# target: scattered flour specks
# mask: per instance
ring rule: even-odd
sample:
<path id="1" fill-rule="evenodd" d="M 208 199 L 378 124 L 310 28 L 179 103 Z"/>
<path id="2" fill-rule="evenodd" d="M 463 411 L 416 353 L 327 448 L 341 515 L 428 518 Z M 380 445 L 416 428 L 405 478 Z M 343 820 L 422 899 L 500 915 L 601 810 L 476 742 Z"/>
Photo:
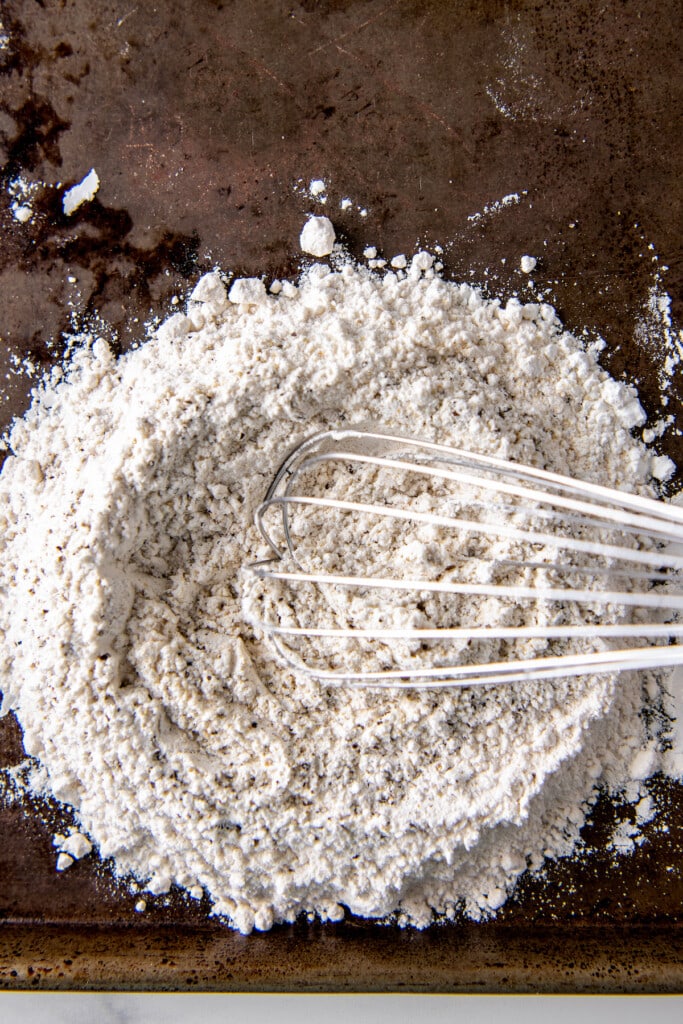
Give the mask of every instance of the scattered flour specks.
<path id="1" fill-rule="evenodd" d="M 485 87 L 485 92 L 498 112 L 507 120 L 546 123 L 561 118 L 570 119 L 591 106 L 593 97 L 593 84 L 587 71 L 581 67 L 571 92 L 567 92 L 561 63 L 550 63 L 522 15 L 512 16 L 502 31 L 502 61 L 501 74 Z"/>
<path id="2" fill-rule="evenodd" d="M 18 177 L 9 181 L 8 190 L 10 198 L 10 209 L 14 218 L 21 223 L 28 223 L 32 218 L 34 211 L 32 203 L 41 186 L 35 182 L 31 182 L 24 178 Z"/>
<path id="3" fill-rule="evenodd" d="M 664 290 L 658 277 L 656 275 L 634 332 L 634 339 L 639 346 L 646 348 L 651 356 L 656 358 L 659 364 L 658 373 L 660 390 L 663 400 L 662 404 L 667 405 L 667 396 L 673 384 L 683 357 L 683 331 L 674 327 L 671 316 L 671 298 Z"/>
<path id="4" fill-rule="evenodd" d="M 522 196 L 528 195 L 528 190 L 522 190 L 521 193 L 514 192 L 506 195 L 499 200 L 493 201 L 484 205 L 482 211 L 472 214 L 467 217 L 469 223 L 476 224 L 510 206 L 519 204 Z"/>
<path id="5" fill-rule="evenodd" d="M 669 717 L 671 723 L 670 732 L 668 737 L 669 745 L 663 756 L 663 770 L 672 778 L 683 783 L 683 668 L 679 667 L 672 672 L 664 691 L 664 707 Z"/>

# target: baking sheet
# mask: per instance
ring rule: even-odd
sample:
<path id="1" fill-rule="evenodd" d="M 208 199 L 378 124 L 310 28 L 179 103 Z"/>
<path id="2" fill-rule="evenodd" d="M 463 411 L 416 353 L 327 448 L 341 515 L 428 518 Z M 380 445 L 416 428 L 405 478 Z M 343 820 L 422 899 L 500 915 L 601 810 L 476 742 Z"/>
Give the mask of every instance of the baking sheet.
<path id="1" fill-rule="evenodd" d="M 26 356 L 41 370 L 58 360 L 71 317 L 100 315 L 115 331 L 118 351 L 141 336 L 145 320 L 168 313 L 173 294 L 184 295 L 202 271 L 216 264 L 242 275 L 288 276 L 298 271 L 297 233 L 313 204 L 305 189 L 313 177 L 327 181 L 327 212 L 352 254 L 374 244 L 389 256 L 440 242 L 447 277 L 484 284 L 491 294 L 530 294 L 518 260 L 527 253 L 540 258 L 533 277 L 574 332 L 587 328 L 607 341 L 603 362 L 613 375 L 635 382 L 650 417 L 661 415 L 657 354 L 633 339 L 657 266 L 676 322 L 681 323 L 681 171 L 680 6 L 672 2 L 470 2 L 278 2 L 242 0 L 227 4 L 183 0 L 159 5 L 11 0 L 1 7 L 0 92 L 0 350 L 2 426 L 26 408 L 33 378 L 20 367 Z M 630 856 L 618 858 L 606 847 L 619 809 L 603 801 L 583 833 L 595 855 L 549 866 L 545 880 L 524 880 L 495 922 L 406 931 L 351 919 L 339 925 L 299 924 L 244 938 L 207 919 L 206 910 L 175 895 L 150 901 L 143 916 L 134 911 L 135 898 L 90 857 L 57 876 L 51 838 L 61 811 L 24 800 L 0 809 L 0 985 L 8 987 L 471 991 L 673 991 L 681 989 L 683 787 L 661 779 L 655 785 L 666 812 L 643 830 L 647 841 Z M 93 166 L 102 181 L 96 197 L 67 219 L 60 203 L 64 186 L 80 181 Z M 22 761 L 20 727 L 11 715 L 0 722 L 0 765 Z M 18 178 L 37 183 L 30 222 L 14 218 L 10 185 Z M 659 448 L 683 466 L 683 439 L 669 430 Z M 682 423 L 680 381 L 674 380 L 666 412 Z"/>

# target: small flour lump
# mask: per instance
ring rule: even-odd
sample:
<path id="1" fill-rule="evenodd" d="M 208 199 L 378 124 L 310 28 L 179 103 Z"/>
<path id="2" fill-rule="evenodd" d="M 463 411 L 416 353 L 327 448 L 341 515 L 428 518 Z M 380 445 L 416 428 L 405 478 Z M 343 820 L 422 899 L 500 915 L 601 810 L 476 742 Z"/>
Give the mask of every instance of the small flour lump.
<path id="1" fill-rule="evenodd" d="M 332 253 L 334 247 L 336 236 L 334 227 L 329 218 L 322 216 L 312 216 L 307 221 L 300 234 L 300 247 L 304 252 L 319 258 L 326 256 Z"/>
<path id="2" fill-rule="evenodd" d="M 244 565 L 266 555 L 251 518 L 282 458 L 296 441 L 326 426 L 366 422 L 649 493 L 653 456 L 629 432 L 646 419 L 633 390 L 612 380 L 545 305 L 487 301 L 476 289 L 439 280 L 426 253 L 418 255 L 401 274 L 376 275 L 349 262 L 332 271 L 316 264 L 294 288 L 269 296 L 259 280 L 232 287 L 230 303 L 215 272 L 195 289 L 186 311 L 167 320 L 144 345 L 116 360 L 102 339 L 89 340 L 35 395 L 30 411 L 11 429 L 11 451 L 0 476 L 0 681 L 6 710 L 13 708 L 22 726 L 26 750 L 46 767 L 53 794 L 76 809 L 78 825 L 122 876 L 133 873 L 155 895 L 174 886 L 208 894 L 215 912 L 245 933 L 308 911 L 333 921 L 349 911 L 376 918 L 398 911 L 402 921 L 425 926 L 435 913 L 483 918 L 502 904 L 522 870 L 571 851 L 598 784 L 617 786 L 645 742 L 640 678 L 607 676 L 485 690 L 398 692 L 331 690 L 287 671 L 247 619 Z"/>

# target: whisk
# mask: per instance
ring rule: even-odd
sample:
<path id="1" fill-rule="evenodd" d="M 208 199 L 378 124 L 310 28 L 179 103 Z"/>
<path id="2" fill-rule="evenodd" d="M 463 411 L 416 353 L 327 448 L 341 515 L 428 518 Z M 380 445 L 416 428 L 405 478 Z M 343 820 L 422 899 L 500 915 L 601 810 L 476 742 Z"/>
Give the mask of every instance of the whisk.
<path id="1" fill-rule="evenodd" d="M 248 566 L 259 610 L 251 616 L 289 668 L 325 683 L 375 687 L 446 687 L 498 684 L 667 667 L 683 663 L 683 625 L 676 621 L 683 604 L 677 577 L 683 567 L 683 507 L 442 444 L 370 429 L 352 428 L 322 431 L 298 444 L 281 464 L 254 519 L 273 556 Z M 317 620 L 321 608 L 333 612 L 332 625 Z"/>

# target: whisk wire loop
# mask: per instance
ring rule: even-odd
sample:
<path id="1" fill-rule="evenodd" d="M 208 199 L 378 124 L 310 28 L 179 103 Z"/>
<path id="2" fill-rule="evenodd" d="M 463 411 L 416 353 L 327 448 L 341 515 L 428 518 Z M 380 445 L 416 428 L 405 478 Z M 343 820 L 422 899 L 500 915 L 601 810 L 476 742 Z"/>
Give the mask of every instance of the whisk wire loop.
<path id="1" fill-rule="evenodd" d="M 683 595 L 675 591 L 676 574 L 683 568 L 683 508 L 648 497 L 622 492 L 541 469 L 428 441 L 358 427 L 319 432 L 296 446 L 280 465 L 254 520 L 273 557 L 249 566 L 252 580 L 296 594 L 305 587 L 325 596 L 323 607 L 345 590 L 353 599 L 370 597 L 369 608 L 375 612 L 379 594 L 394 594 L 400 606 L 411 592 L 417 605 L 444 600 L 505 602 L 508 609 L 535 602 L 544 611 L 534 624 L 508 625 L 504 614 L 501 621 L 415 626 L 410 613 L 401 625 L 361 624 L 327 626 L 287 612 L 253 617 L 254 625 L 266 633 L 280 657 L 295 671 L 314 676 L 327 685 L 394 686 L 462 686 L 564 678 L 581 674 L 662 667 L 683 662 L 683 644 L 669 642 L 683 633 L 674 613 L 683 611 Z M 357 523 L 384 522 L 400 531 L 406 525 L 455 538 L 456 566 L 435 579 L 393 573 L 333 571 L 325 566 L 330 552 L 318 552 L 318 564 L 312 569 L 301 563 L 301 516 L 344 515 Z M 402 489 L 394 484 L 391 498 L 380 501 L 337 496 L 342 471 L 352 480 L 365 473 L 375 486 L 389 474 L 393 481 L 411 480 L 413 499 L 397 504 Z M 477 644 L 499 644 L 561 645 L 542 657 L 512 656 L 508 660 L 477 655 Z M 445 660 L 442 653 L 427 665 L 410 649 L 404 663 L 396 664 L 396 649 L 385 665 L 392 646 L 457 644 L 456 660 Z M 487 555 L 468 553 L 470 544 L 505 545 L 506 553 L 496 555 L 496 568 L 514 576 L 511 582 L 477 578 Z M 367 657 L 370 644 L 379 645 L 378 667 L 368 668 L 348 658 L 348 643 L 360 646 Z M 341 645 L 328 662 L 311 664 L 310 649 L 332 641 Z M 307 481 L 325 478 L 324 490 L 331 484 L 333 496 L 308 492 Z M 567 608 L 586 607 L 587 622 L 567 622 Z M 616 639 L 651 641 L 648 645 L 611 650 Z M 416 507 L 424 497 L 446 503 L 445 511 Z M 280 535 L 277 539 L 268 523 L 276 512 Z M 307 644 L 304 655 L 295 646 L 299 639 Z M 583 647 L 566 649 L 571 640 Z"/>

